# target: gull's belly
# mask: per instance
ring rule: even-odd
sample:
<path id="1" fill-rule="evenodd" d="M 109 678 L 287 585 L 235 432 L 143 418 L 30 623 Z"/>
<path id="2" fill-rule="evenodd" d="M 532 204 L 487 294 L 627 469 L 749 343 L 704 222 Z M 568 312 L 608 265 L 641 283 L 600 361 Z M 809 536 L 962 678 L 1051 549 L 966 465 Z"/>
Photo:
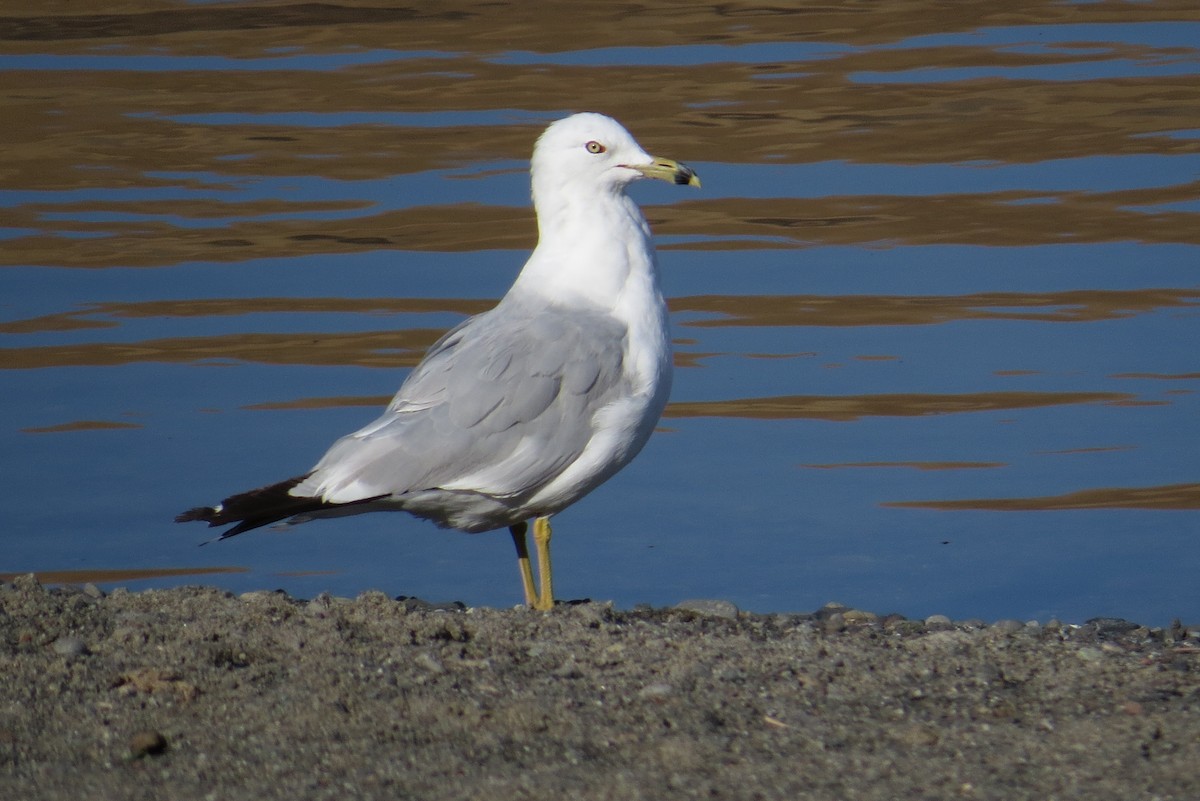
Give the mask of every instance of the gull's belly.
<path id="1" fill-rule="evenodd" d="M 671 356 L 666 337 L 665 304 L 662 304 L 662 313 L 654 316 L 651 330 L 642 332 L 642 337 L 632 336 L 631 340 L 643 339 L 636 353 L 627 353 L 627 382 L 630 392 L 593 412 L 590 422 L 593 435 L 579 457 L 561 473 L 529 499 L 523 508 L 530 516 L 554 513 L 575 502 L 618 472 L 638 454 L 649 439 L 667 403 L 672 381 Z M 645 348 L 647 338 L 655 344 Z"/>

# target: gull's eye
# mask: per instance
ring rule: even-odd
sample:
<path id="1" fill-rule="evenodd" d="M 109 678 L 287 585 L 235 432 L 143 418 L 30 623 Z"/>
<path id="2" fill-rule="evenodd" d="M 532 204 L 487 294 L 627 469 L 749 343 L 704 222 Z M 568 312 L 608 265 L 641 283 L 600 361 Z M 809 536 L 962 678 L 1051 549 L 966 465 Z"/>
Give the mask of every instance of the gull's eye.
<path id="1" fill-rule="evenodd" d="M 605 146 L 597 141 L 594 140 L 587 142 L 585 146 L 587 151 L 592 154 L 597 154 L 604 153 L 606 150 Z"/>

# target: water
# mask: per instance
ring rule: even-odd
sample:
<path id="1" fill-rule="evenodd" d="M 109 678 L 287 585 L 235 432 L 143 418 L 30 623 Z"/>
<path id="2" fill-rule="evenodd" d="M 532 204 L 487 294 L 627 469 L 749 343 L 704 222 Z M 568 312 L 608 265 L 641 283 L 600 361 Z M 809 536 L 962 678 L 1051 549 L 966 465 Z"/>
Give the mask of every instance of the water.
<path id="1" fill-rule="evenodd" d="M 649 151 L 688 161 L 704 178 L 701 193 L 660 185 L 633 188 L 656 230 L 679 363 L 672 405 L 653 441 L 629 469 L 555 520 L 559 595 L 668 605 L 688 597 L 722 597 L 756 611 L 809 610 L 831 599 L 878 611 L 991 618 L 1122 616 L 1154 624 L 1199 617 L 1200 431 L 1200 21 L 1185 3 L 989 3 L 848 5 L 796 14 L 734 3 L 713 10 L 650 4 L 619 12 L 575 4 L 397 9 L 145 1 L 108 14 L 46 15 L 41 3 L 8 3 L 0 33 L 4 165 L 0 171 L 0 482 L 5 488 L 0 570 L 142 587 L 206 581 L 236 590 L 282 587 L 296 594 L 385 592 L 504 606 L 520 600 L 509 538 L 502 533 L 468 537 L 399 515 L 375 515 L 252 534 L 198 549 L 211 532 L 170 522 L 179 510 L 304 471 L 334 438 L 370 420 L 439 332 L 502 296 L 535 240 L 525 171 L 532 142 L 546 122 L 576 110 L 600 110 L 621 119 Z"/>

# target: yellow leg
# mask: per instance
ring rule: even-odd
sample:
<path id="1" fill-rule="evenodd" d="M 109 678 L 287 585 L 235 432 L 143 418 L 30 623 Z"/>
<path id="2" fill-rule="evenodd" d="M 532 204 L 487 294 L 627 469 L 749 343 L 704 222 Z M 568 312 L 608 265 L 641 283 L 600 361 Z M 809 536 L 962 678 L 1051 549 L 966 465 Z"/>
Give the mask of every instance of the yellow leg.
<path id="1" fill-rule="evenodd" d="M 523 522 L 509 527 L 518 557 L 518 565 L 521 576 L 526 604 L 533 609 L 540 611 L 548 611 L 554 607 L 549 549 L 549 544 L 552 534 L 548 517 L 537 517 L 534 524 L 534 538 L 537 555 L 540 590 L 535 587 L 532 569 L 527 547 L 526 537 L 528 526 Z"/>
<path id="2" fill-rule="evenodd" d="M 540 582 L 540 591 L 534 608 L 543 611 L 553 609 L 554 605 L 550 551 L 549 547 L 552 533 L 549 518 L 544 516 L 534 519 L 534 539 L 538 562 L 538 571 Z"/>

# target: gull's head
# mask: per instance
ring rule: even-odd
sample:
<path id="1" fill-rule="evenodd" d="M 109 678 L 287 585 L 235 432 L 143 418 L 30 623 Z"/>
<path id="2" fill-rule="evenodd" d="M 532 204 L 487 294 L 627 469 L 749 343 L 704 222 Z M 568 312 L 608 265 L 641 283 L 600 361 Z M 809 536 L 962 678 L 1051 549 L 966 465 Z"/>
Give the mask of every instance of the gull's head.
<path id="1" fill-rule="evenodd" d="M 535 198 L 546 191 L 568 191 L 572 186 L 590 192 L 606 190 L 619 191 L 633 181 L 642 178 L 653 178 L 681 185 L 699 186 L 700 182 L 694 171 L 685 165 L 672 160 L 649 155 L 615 119 L 596 113 L 580 113 L 557 121 L 550 125 L 536 142 L 531 165 Z"/>

